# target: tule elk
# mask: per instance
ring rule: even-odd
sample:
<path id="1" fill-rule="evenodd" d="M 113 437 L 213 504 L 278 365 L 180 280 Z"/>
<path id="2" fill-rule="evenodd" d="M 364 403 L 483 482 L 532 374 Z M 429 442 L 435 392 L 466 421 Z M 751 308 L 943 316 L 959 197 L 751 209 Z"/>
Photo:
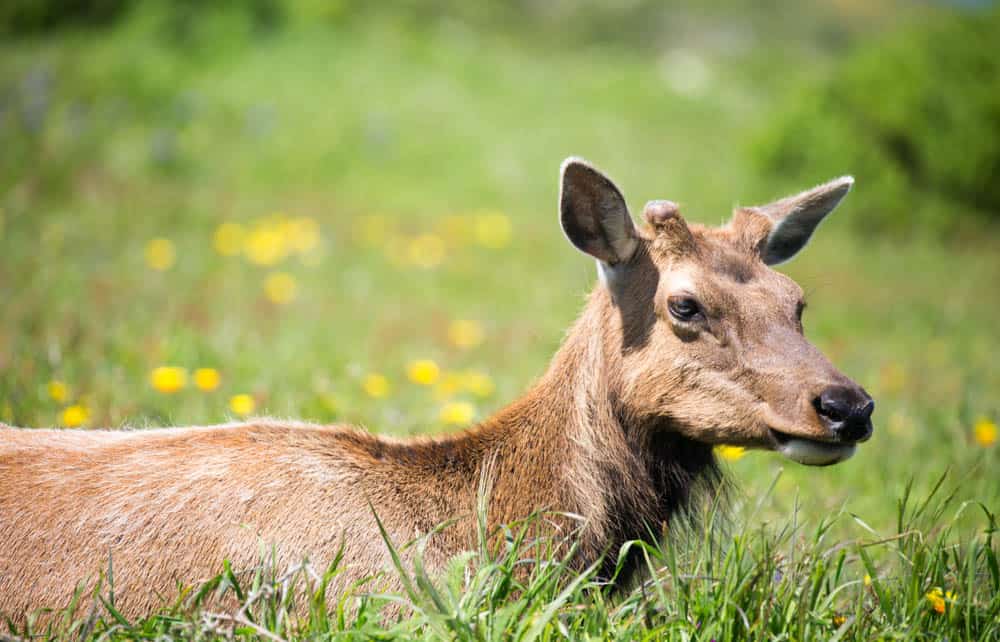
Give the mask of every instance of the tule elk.
<path id="1" fill-rule="evenodd" d="M 0 614 L 16 619 L 39 607 L 65 607 L 80 581 L 92 583 L 112 558 L 117 608 L 130 617 L 149 613 L 183 586 L 213 577 L 227 559 L 236 570 L 254 568 L 264 548 L 288 566 L 307 558 L 324 565 L 345 542 L 345 572 L 337 576 L 331 594 L 388 566 L 389 556 L 374 519 L 377 513 L 394 543 L 407 542 L 449 520 L 457 521 L 428 540 L 424 561 L 430 569 L 441 568 L 453 555 L 475 547 L 477 491 L 489 477 L 486 516 L 490 529 L 544 509 L 580 516 L 576 564 L 588 566 L 629 539 L 648 539 L 690 504 L 694 491 L 718 488 L 719 474 L 712 448 L 722 443 L 776 451 L 802 464 L 827 465 L 846 460 L 872 432 L 873 401 L 863 389 L 837 370 L 802 334 L 803 292 L 793 280 L 770 267 L 793 257 L 849 190 L 853 181 L 847 176 L 765 206 L 739 208 L 721 229 L 686 224 L 674 202 L 653 200 L 644 207 L 644 226 L 635 227 L 621 192 L 609 178 L 583 160 L 570 158 L 561 166 L 560 225 L 571 244 L 597 261 L 599 281 L 546 373 L 523 396 L 467 432 L 433 439 L 394 440 L 351 428 L 266 420 L 218 426 L 124 431 L 30 430 L 0 427 Z"/>

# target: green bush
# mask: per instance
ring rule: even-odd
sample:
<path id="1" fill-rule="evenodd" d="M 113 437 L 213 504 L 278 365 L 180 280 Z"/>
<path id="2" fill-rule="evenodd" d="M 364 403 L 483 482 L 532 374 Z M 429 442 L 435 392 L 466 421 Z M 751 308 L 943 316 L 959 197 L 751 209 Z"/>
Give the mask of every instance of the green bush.
<path id="1" fill-rule="evenodd" d="M 1000 31 L 1000 10 L 987 13 L 952 15 L 903 29 L 890 38 L 853 53 L 824 84 L 807 88 L 756 142 L 752 151 L 767 172 L 792 180 L 820 180 L 842 173 L 854 173 L 860 184 L 853 202 L 864 211 L 855 219 L 864 231 L 898 235 L 927 234 L 952 237 L 964 231 L 977 229 L 984 221 L 1000 222 L 1000 59 L 996 54 L 995 37 Z"/>

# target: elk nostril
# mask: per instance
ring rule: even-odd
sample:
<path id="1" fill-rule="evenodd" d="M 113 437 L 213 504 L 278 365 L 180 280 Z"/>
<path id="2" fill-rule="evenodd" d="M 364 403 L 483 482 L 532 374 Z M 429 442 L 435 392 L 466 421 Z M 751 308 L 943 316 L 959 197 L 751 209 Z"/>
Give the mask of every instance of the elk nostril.
<path id="1" fill-rule="evenodd" d="M 851 405 L 847 403 L 839 388 L 827 388 L 821 395 L 814 399 L 813 405 L 819 415 L 824 418 L 832 422 L 842 422 L 848 419 L 852 410 Z"/>
<path id="2" fill-rule="evenodd" d="M 856 441 L 867 438 L 871 432 L 871 419 L 874 409 L 874 401 L 866 394 L 858 389 L 845 386 L 830 386 L 812 401 L 817 413 L 833 434 L 841 440 Z"/>

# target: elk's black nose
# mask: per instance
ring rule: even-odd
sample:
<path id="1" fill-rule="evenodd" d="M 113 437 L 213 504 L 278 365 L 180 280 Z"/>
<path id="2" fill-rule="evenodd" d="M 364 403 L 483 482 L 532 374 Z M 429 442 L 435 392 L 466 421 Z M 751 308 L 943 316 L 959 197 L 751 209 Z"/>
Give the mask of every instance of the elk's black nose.
<path id="1" fill-rule="evenodd" d="M 840 386 L 830 386 L 812 402 L 820 418 L 840 441 L 861 441 L 869 438 L 873 430 L 871 416 L 874 410 L 874 402 L 868 394 L 858 387 Z"/>

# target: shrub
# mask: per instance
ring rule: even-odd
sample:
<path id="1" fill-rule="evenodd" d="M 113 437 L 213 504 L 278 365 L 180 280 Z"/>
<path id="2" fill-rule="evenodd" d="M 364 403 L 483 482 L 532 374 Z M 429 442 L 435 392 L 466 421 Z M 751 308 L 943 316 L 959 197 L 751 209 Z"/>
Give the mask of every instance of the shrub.
<path id="1" fill-rule="evenodd" d="M 863 187 L 853 200 L 864 212 L 855 219 L 865 231 L 904 235 L 917 232 L 953 237 L 964 228 L 972 229 L 984 221 L 1000 222 L 1000 90 L 1000 59 L 995 55 L 994 40 L 1000 29 L 1000 10 L 987 13 L 957 14 L 905 28 L 887 39 L 857 51 L 839 66 L 830 79 L 806 89 L 756 142 L 753 151 L 765 171 L 791 179 L 817 181 L 845 172 L 854 173 Z"/>

